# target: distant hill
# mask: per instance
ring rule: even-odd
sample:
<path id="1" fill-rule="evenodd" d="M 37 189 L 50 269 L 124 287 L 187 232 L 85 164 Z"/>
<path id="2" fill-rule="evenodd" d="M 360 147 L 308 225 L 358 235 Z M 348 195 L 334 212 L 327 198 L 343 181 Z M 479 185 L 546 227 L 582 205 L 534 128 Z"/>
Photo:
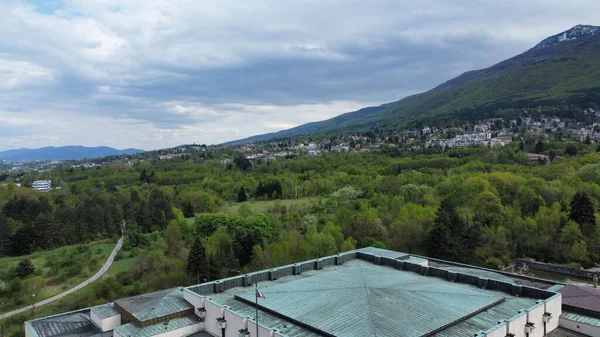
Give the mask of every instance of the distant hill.
<path id="1" fill-rule="evenodd" d="M 144 150 L 130 148 L 130 149 L 119 150 L 111 147 L 95 147 L 73 146 L 64 146 L 62 147 L 46 147 L 35 149 L 17 149 L 4 151 L 0 151 L 0 159 L 4 159 L 10 161 L 39 160 L 75 160 L 87 158 L 96 158 L 114 155 L 127 155 L 144 152 Z"/>
<path id="2" fill-rule="evenodd" d="M 468 120 L 514 115 L 516 111 L 526 110 L 531 113 L 549 111 L 554 114 L 570 117 L 577 111 L 600 104 L 600 27 L 582 25 L 578 25 L 568 30 L 547 38 L 526 52 L 485 69 L 467 72 L 428 91 L 377 107 L 364 108 L 354 112 L 350 112 L 328 120 L 310 123 L 286 130 L 247 138 L 229 143 L 238 143 L 287 138 L 317 133 L 324 134 L 345 132 L 364 131 L 377 127 L 384 129 L 407 127 L 418 127 L 425 124 L 442 125 Z"/>

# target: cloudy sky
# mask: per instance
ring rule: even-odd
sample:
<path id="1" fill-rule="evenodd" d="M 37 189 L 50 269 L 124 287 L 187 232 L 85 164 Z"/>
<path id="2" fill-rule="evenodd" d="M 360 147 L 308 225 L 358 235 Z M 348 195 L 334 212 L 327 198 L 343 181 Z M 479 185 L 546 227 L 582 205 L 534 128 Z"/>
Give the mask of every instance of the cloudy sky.
<path id="1" fill-rule="evenodd" d="M 325 119 L 366 106 L 389 102 L 430 88 L 465 71 L 485 67 L 526 50 L 544 38 L 579 24 L 599 24 L 600 1 L 558 0 L 452 0 L 302 0 L 0 0 L 0 149 L 68 145 L 135 147 L 148 150 L 195 142 L 213 144 L 291 127 L 312 121 Z"/>

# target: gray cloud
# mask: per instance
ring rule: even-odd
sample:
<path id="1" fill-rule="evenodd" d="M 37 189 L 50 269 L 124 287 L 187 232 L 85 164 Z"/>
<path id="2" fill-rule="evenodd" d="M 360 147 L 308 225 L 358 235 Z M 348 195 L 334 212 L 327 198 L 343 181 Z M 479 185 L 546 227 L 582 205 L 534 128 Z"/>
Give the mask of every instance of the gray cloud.
<path id="1" fill-rule="evenodd" d="M 452 1 L 435 0 L 418 2 L 338 0 L 276 1 L 204 1 L 80 0 L 46 1 L 0 0 L 0 105 L 0 119 L 5 122 L 0 130 L 0 149 L 13 147 L 76 144 L 124 147 L 134 146 L 150 149 L 194 142 L 216 143 L 327 118 L 368 105 L 386 103 L 433 87 L 465 71 L 485 67 L 524 51 L 546 37 L 579 23 L 593 24 L 600 6 L 597 1 Z"/>

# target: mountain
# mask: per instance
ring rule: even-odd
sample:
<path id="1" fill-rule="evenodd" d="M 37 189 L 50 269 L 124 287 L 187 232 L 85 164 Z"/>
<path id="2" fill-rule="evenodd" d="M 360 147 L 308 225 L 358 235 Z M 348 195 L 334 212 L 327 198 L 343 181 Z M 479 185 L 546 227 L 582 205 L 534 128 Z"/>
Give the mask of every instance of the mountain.
<path id="1" fill-rule="evenodd" d="M 72 159 L 74 160 L 88 158 L 96 158 L 114 155 L 127 155 L 144 152 L 144 150 L 130 148 L 130 149 L 119 150 L 111 147 L 95 147 L 73 146 L 64 146 L 62 147 L 46 147 L 35 149 L 17 149 L 4 151 L 0 151 L 0 159 L 4 159 L 10 161 L 39 160 L 67 160 Z"/>
<path id="2" fill-rule="evenodd" d="M 345 132 L 359 132 L 378 127 L 384 129 L 421 126 L 425 124 L 446 125 L 467 120 L 506 116 L 514 116 L 520 112 L 537 113 L 550 112 L 554 115 L 569 117 L 581 112 L 584 107 L 596 106 L 600 100 L 600 27 L 585 25 L 578 25 L 566 31 L 545 39 L 528 51 L 485 69 L 469 71 L 426 92 L 376 107 L 370 107 L 347 113 L 328 120 L 310 123 L 286 130 L 252 137 L 232 142 L 237 143 L 287 138 L 316 133 L 321 135 Z"/>

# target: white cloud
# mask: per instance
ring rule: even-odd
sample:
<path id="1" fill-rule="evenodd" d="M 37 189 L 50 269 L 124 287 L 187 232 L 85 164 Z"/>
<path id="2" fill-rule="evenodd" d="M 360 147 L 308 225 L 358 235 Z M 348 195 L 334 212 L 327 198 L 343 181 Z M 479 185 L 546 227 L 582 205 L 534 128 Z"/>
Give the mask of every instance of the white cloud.
<path id="1" fill-rule="evenodd" d="M 0 130 L 0 148 L 73 144 L 91 145 L 108 143 L 118 147 L 136 146 L 150 149 L 190 142 L 216 143 L 324 119 L 371 104 L 385 103 L 434 86 L 464 71 L 487 66 L 525 50 L 546 37 L 579 23 L 594 24 L 600 7 L 600 2 L 590 0 L 474 1 L 460 0 L 449 3 L 444 0 L 413 2 L 386 0 L 375 2 L 358 0 L 254 1 L 212 0 L 200 1 L 178 0 L 63 0 L 62 5 L 43 10 L 38 1 L 0 0 L 0 120 L 6 121 Z"/>
<path id="2" fill-rule="evenodd" d="M 35 64 L 26 61 L 3 59 L 0 54 L 0 90 L 7 90 L 29 85 L 30 86 L 35 86 L 50 85 L 54 80 L 55 75 L 51 69 L 47 69 Z"/>

